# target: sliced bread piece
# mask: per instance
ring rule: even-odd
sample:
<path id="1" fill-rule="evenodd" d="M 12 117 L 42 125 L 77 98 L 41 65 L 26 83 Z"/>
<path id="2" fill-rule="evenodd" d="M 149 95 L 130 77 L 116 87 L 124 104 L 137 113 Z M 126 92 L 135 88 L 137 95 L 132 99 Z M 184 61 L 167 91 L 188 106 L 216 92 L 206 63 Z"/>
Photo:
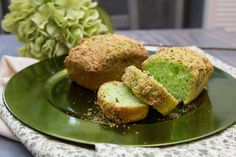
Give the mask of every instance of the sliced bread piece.
<path id="1" fill-rule="evenodd" d="M 211 75 L 213 70 L 213 67 L 211 63 L 207 58 L 200 54 L 186 47 L 174 47 L 170 48 L 162 48 L 154 55 L 150 57 L 143 63 L 143 69 L 149 72 L 154 78 L 156 80 L 164 86 L 178 101 L 182 101 L 187 104 L 198 96 L 203 89 Z"/>
<path id="2" fill-rule="evenodd" d="M 165 88 L 165 87 L 158 83 L 153 77 L 149 76 L 149 74 L 145 72 L 143 72 L 134 66 L 130 66 L 128 67 L 127 67 L 123 76 L 122 77 L 122 81 L 132 90 L 134 94 L 146 103 L 148 104 L 164 115 L 167 115 L 171 111 L 177 106 L 178 102 Z"/>
<path id="3" fill-rule="evenodd" d="M 137 121 L 144 119 L 147 115 L 148 111 L 148 105 L 147 105 L 133 94 L 131 90 L 122 82 L 114 81 L 109 82 L 105 83 L 99 88 L 98 93 L 98 98 L 97 103 L 100 107 L 104 115 L 108 118 L 115 122 L 120 124 L 124 124 Z"/>

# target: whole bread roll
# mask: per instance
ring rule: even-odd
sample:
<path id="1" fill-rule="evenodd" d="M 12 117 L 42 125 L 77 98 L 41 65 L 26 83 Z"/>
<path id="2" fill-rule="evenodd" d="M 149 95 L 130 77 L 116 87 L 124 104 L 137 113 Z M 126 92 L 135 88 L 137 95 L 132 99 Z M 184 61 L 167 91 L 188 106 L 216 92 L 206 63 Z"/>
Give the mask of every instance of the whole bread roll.
<path id="1" fill-rule="evenodd" d="M 138 67 L 141 67 L 142 62 L 149 56 L 143 45 L 137 41 L 133 39 L 127 37 L 123 35 L 113 34 L 109 34 L 107 35 L 100 35 L 85 39 L 77 46 L 70 50 L 69 54 L 66 58 L 64 62 L 65 67 L 68 69 L 70 79 L 82 86 L 92 90 L 97 90 L 101 84 L 110 81 L 115 80 L 119 81 L 123 74 L 126 67 L 130 65 L 134 65 Z"/>
<path id="2" fill-rule="evenodd" d="M 150 57 L 142 65 L 143 69 L 147 70 L 156 80 L 160 83 L 179 101 L 183 101 L 184 104 L 187 104 L 198 96 L 203 89 L 207 83 L 213 71 L 213 67 L 212 64 L 208 58 L 191 49 L 187 47 L 173 47 L 169 48 L 165 47 L 160 49 L 156 54 Z"/>

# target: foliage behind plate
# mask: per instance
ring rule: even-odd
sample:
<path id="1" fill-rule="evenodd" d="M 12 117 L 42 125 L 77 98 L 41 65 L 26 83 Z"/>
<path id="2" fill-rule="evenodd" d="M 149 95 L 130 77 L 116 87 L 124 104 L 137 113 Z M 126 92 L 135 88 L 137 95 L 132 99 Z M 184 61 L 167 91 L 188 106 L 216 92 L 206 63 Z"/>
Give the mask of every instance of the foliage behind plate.
<path id="1" fill-rule="evenodd" d="M 23 42 L 23 47 L 19 49 L 19 54 L 22 56 L 31 57 L 35 58 L 40 59 L 50 58 L 54 56 L 58 56 L 68 52 L 68 50 L 76 45 L 82 39 L 93 35 L 104 34 L 112 31 L 112 26 L 109 17 L 105 11 L 95 3 L 90 0 L 14 0 L 9 7 L 10 12 L 5 17 L 2 23 L 2 26 L 5 31 L 15 34 L 20 41 Z"/>

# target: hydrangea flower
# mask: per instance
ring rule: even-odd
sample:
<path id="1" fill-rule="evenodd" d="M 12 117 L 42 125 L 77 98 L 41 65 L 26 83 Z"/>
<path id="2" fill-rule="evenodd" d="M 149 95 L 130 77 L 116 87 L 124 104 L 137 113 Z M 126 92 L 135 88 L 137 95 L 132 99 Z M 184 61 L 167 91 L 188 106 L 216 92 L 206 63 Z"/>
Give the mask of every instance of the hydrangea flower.
<path id="1" fill-rule="evenodd" d="M 19 55 L 24 56 L 31 57 L 39 59 L 43 59 L 68 53 L 69 49 L 75 46 L 81 39 L 95 35 L 108 33 L 108 28 L 103 22 L 97 9 L 96 10 L 97 4 L 89 0 L 14 0 L 9 7 L 10 13 L 7 14 L 2 22 L 2 26 L 5 31 L 10 32 L 16 35 L 19 41 L 23 42 L 23 47 L 19 49 Z"/>

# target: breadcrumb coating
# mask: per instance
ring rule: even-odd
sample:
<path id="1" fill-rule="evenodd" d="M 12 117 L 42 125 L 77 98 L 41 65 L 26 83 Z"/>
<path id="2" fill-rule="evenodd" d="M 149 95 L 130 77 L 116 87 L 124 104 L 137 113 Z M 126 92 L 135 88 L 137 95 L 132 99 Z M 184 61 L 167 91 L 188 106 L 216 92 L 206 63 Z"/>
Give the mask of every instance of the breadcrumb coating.
<path id="1" fill-rule="evenodd" d="M 85 39 L 81 41 L 79 45 L 72 49 L 70 51 L 64 62 L 65 67 L 68 69 L 70 78 L 75 81 L 82 86 L 94 90 L 98 89 L 100 85 L 106 82 L 114 80 L 120 80 L 125 68 L 130 65 L 134 65 L 138 67 L 141 67 L 142 62 L 149 56 L 143 45 L 137 41 L 123 35 L 113 34 L 108 34 L 106 35 L 100 35 Z"/>
<path id="2" fill-rule="evenodd" d="M 183 100 L 185 105 L 197 97 L 203 89 L 204 87 L 207 83 L 213 71 L 213 66 L 209 59 L 201 54 L 187 47 L 164 47 L 157 51 L 155 55 L 153 55 L 146 60 L 144 61 L 142 65 L 143 69 L 147 70 L 145 67 L 150 61 L 161 60 L 180 64 L 184 66 L 189 72 L 192 76 L 191 85 L 191 87 L 189 87 L 189 93 L 187 97 Z"/>
<path id="3" fill-rule="evenodd" d="M 98 93 L 98 97 L 97 104 L 101 109 L 104 115 L 111 120 L 117 123 L 118 124 L 126 124 L 132 122 L 138 121 L 143 119 L 147 116 L 148 110 L 148 105 L 144 104 L 146 103 L 140 104 L 141 103 L 135 104 L 138 102 L 133 102 L 130 104 L 126 104 L 125 102 L 116 99 L 112 101 L 108 99 L 107 90 L 112 87 L 115 88 L 119 88 L 119 86 L 125 86 L 123 82 L 113 81 L 105 83 L 99 88 Z M 115 95 L 113 96 L 118 96 L 119 93 L 111 93 Z M 134 97 L 133 94 L 132 97 Z"/>
<path id="4" fill-rule="evenodd" d="M 127 67 L 124 74 L 122 78 L 122 81 L 132 90 L 134 94 L 146 103 L 154 108 L 161 113 L 161 114 L 166 115 L 169 113 L 177 106 L 178 102 L 165 88 L 165 87 L 160 84 L 152 77 L 146 72 L 143 72 L 137 68 L 133 66 L 128 66 L 130 67 Z"/>

